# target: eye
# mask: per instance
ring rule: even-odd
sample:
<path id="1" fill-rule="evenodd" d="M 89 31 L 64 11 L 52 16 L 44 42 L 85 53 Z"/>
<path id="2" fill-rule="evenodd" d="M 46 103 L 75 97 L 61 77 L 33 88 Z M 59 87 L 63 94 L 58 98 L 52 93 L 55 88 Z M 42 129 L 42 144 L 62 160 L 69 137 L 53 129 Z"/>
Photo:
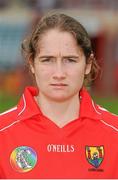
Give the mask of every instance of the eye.
<path id="1" fill-rule="evenodd" d="M 49 58 L 44 58 L 46 59 L 41 59 L 40 62 L 50 62 L 52 60 Z"/>
<path id="2" fill-rule="evenodd" d="M 77 63 L 77 59 L 71 58 L 66 58 L 65 57 L 64 62 L 71 63 Z"/>
<path id="3" fill-rule="evenodd" d="M 53 63 L 54 59 L 52 58 L 47 58 L 49 57 L 40 59 L 40 62 L 44 64 L 48 64 Z"/>

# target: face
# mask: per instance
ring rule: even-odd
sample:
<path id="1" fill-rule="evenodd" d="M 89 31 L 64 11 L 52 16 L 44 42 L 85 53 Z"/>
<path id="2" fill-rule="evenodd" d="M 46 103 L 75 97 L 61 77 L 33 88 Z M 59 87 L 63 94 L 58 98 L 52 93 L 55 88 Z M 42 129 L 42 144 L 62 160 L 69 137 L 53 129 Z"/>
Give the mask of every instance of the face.
<path id="1" fill-rule="evenodd" d="M 34 72 L 36 82 L 39 89 L 39 96 L 43 95 L 42 96 L 51 100 L 58 102 L 62 102 L 70 99 L 74 97 L 74 96 L 78 96 L 80 89 L 82 88 L 85 74 L 89 73 L 91 68 L 91 64 L 86 64 L 86 59 L 84 54 L 81 48 L 77 45 L 76 41 L 71 33 L 66 32 L 62 32 L 58 30 L 50 30 L 44 34 L 38 44 L 37 52 L 36 56 L 34 60 L 34 64 L 30 66 L 33 74 Z"/>

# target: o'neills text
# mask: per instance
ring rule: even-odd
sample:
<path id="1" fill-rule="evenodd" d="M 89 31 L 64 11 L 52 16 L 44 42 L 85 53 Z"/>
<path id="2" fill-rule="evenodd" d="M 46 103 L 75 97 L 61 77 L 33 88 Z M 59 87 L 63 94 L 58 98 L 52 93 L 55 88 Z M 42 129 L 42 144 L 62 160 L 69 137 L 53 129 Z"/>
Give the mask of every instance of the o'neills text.
<path id="1" fill-rule="evenodd" d="M 68 145 L 54 144 L 48 144 L 47 147 L 47 151 L 50 152 L 74 152 L 75 150 L 74 145 Z"/>

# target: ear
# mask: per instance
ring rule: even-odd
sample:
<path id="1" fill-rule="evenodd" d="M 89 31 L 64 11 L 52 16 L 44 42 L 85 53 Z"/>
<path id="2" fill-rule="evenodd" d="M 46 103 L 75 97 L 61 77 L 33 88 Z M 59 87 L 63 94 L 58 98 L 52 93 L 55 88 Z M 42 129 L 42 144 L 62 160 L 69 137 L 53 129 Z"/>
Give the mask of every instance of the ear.
<path id="1" fill-rule="evenodd" d="M 90 72 L 92 67 L 92 63 L 94 59 L 94 55 L 95 54 L 91 53 L 89 58 L 87 59 L 87 63 L 85 69 L 85 75 L 88 75 Z"/>
<path id="2" fill-rule="evenodd" d="M 34 74 L 35 74 L 34 67 L 34 66 L 31 61 L 29 63 L 31 72 Z"/>
<path id="3" fill-rule="evenodd" d="M 91 70 L 92 62 L 90 62 L 86 64 L 85 71 L 85 75 L 88 75 L 89 74 Z"/>
<path id="4" fill-rule="evenodd" d="M 30 69 L 33 74 L 35 73 L 34 70 L 33 64 L 32 66 L 30 63 Z"/>

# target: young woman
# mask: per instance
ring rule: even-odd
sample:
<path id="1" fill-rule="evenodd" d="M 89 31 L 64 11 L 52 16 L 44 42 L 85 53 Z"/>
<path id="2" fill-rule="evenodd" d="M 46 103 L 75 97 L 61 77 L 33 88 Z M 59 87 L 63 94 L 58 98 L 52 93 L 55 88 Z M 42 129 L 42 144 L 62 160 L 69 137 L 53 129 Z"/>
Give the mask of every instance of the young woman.
<path id="1" fill-rule="evenodd" d="M 42 18 L 35 29 L 29 37 L 22 42 L 22 50 L 36 83 L 36 87 L 26 87 L 25 91 L 20 100 L 17 106 L 0 115 L 0 178 L 19 178 L 21 179 L 39 178 L 77 178 L 118 178 L 118 167 L 117 163 L 118 159 L 118 117 L 108 112 L 93 102 L 89 94 L 84 86 L 84 82 L 95 78 L 98 67 L 94 57 L 89 36 L 83 26 L 73 18 L 63 14 L 54 13 L 56 14 L 48 14 Z"/>

